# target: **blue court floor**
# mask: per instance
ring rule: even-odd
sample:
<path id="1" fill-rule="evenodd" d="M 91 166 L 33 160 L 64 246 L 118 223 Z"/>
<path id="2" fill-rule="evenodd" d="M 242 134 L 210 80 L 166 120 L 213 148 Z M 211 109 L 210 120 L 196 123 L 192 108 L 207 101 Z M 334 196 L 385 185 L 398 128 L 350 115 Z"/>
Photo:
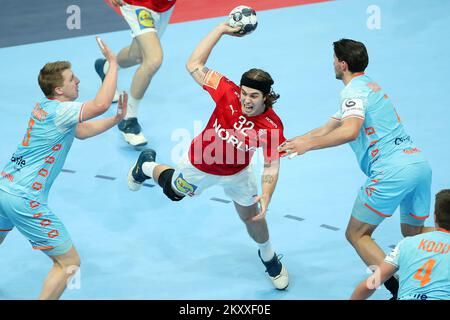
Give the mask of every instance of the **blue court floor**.
<path id="1" fill-rule="evenodd" d="M 125 144 L 116 128 L 99 136 L 74 143 L 62 172 L 55 182 L 49 197 L 50 206 L 68 228 L 82 261 L 81 275 L 63 295 L 62 299 L 348 299 L 357 283 L 368 275 L 366 268 L 345 238 L 344 232 L 357 191 L 365 180 L 348 145 L 312 152 L 292 160 L 283 159 L 280 178 L 267 215 L 272 243 L 277 253 L 284 254 L 283 261 L 290 273 L 290 287 L 282 293 L 273 289 L 258 258 L 257 249 L 222 190 L 215 186 L 199 197 L 174 203 L 166 199 L 159 188 L 148 186 L 135 193 L 128 191 L 126 184 L 127 171 L 140 153 Z M 284 123 L 287 137 L 302 134 L 324 123 L 337 111 L 340 91 L 344 85 L 334 77 L 332 42 L 345 37 L 365 42 L 371 61 L 366 73 L 382 86 L 394 102 L 407 131 L 426 155 L 433 169 L 432 193 L 450 187 L 449 104 L 450 2 L 445 0 L 343 0 L 337 1 L 258 12 L 259 26 L 253 34 L 242 38 L 224 37 L 214 50 L 207 65 L 237 82 L 243 72 L 253 67 L 268 70 L 275 80 L 274 89 L 282 95 L 275 107 Z M 212 100 L 191 78 L 183 66 L 195 46 L 223 17 L 170 25 L 163 37 L 165 59 L 141 105 L 140 120 L 150 144 L 158 153 L 158 162 L 173 164 L 195 134 L 203 128 L 214 107 Z M 101 83 L 93 69 L 94 60 L 100 55 L 93 35 L 0 49 L 0 93 L 1 101 L 0 152 L 3 166 L 9 159 L 26 130 L 29 113 L 42 95 L 37 84 L 37 74 L 46 61 L 71 60 L 75 74 L 81 79 L 79 101 L 93 99 Z M 51 263 L 47 256 L 33 249 L 18 231 L 14 229 L 0 248 L 0 299 L 36 299 Z M 397 214 L 384 222 L 374 234 L 376 240 L 386 252 L 402 238 Z M 116 52 L 130 41 L 129 31 L 101 34 L 104 40 Z M 372 14 L 368 7 L 373 4 L 379 7 L 381 20 L 380 29 L 369 29 L 366 25 Z M 120 72 L 119 88 L 128 90 L 134 68 Z M 382 288 L 371 299 L 386 299 L 390 295 Z M 255 165 L 256 173 L 260 172 L 261 162 Z M 433 225 L 431 216 L 425 224 Z M 108 114 L 116 112 L 114 105 Z"/>

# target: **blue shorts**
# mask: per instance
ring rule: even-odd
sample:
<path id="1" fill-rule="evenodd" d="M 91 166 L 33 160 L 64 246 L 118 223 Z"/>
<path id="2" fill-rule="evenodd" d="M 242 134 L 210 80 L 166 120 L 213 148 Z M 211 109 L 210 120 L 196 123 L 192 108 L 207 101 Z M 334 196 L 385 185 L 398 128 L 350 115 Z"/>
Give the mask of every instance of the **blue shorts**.
<path id="1" fill-rule="evenodd" d="M 67 253 L 72 248 L 72 241 L 65 227 L 57 216 L 53 214 L 47 205 L 39 204 L 38 202 L 16 196 L 0 190 L 0 235 L 4 236 L 15 227 L 29 240 L 34 249 L 41 250 L 49 256 L 54 256 Z"/>
<path id="2" fill-rule="evenodd" d="M 395 167 L 384 170 L 370 177 L 361 188 L 355 201 L 351 216 L 362 222 L 374 225 L 379 225 L 384 219 L 393 215 L 396 209 L 400 206 L 400 222 L 406 224 L 416 226 L 423 226 L 425 221 L 429 216 L 431 197 L 431 182 L 432 172 L 428 162 L 421 162 L 407 165 L 403 167 Z"/>

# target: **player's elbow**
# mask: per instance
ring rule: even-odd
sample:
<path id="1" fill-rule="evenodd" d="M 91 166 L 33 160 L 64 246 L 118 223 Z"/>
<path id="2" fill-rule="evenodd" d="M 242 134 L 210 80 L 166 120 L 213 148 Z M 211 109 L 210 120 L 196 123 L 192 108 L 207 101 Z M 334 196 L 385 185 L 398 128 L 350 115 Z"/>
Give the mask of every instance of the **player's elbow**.
<path id="1" fill-rule="evenodd" d="M 357 131 L 351 131 L 348 136 L 349 142 L 356 140 L 358 138 L 359 132 Z"/>
<path id="2" fill-rule="evenodd" d="M 79 140 L 84 140 L 88 138 L 88 136 L 83 134 L 84 133 L 78 133 L 74 136 Z"/>
<path id="3" fill-rule="evenodd" d="M 196 70 L 201 69 L 202 65 L 201 67 L 200 63 L 192 59 L 189 59 L 186 63 L 186 68 L 189 73 L 193 73 Z"/>

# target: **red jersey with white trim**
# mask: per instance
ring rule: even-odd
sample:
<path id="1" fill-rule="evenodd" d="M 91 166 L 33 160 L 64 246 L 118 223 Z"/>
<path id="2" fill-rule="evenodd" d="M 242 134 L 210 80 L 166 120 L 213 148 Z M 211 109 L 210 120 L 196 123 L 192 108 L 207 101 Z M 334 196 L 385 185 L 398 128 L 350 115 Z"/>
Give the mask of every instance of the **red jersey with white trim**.
<path id="1" fill-rule="evenodd" d="M 171 8 L 175 5 L 176 1 L 177 0 L 124 0 L 125 3 L 132 5 L 145 7 L 156 12 L 160 13 L 168 11 Z"/>
<path id="2" fill-rule="evenodd" d="M 189 152 L 189 158 L 193 166 L 202 171 L 211 174 L 225 176 L 236 174 L 245 168 L 250 164 L 253 155 L 257 148 L 263 147 L 265 163 L 280 158 L 277 147 L 286 140 L 283 134 L 283 124 L 272 108 L 268 108 L 265 112 L 257 116 L 248 116 L 242 113 L 240 97 L 240 87 L 216 71 L 209 70 L 205 78 L 203 87 L 217 104 L 204 130 L 192 141 Z"/>

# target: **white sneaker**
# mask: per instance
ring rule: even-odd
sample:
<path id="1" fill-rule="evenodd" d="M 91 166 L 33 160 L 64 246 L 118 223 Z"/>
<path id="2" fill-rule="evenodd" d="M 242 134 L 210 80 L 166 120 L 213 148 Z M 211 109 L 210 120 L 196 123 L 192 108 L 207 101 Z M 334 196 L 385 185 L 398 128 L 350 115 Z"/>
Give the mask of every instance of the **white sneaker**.
<path id="1" fill-rule="evenodd" d="M 146 145 L 148 141 L 143 134 L 140 126 L 136 118 L 132 118 L 124 119 L 117 125 L 119 129 L 123 135 L 126 142 L 133 146 L 138 147 Z"/>
<path id="2" fill-rule="evenodd" d="M 124 138 L 127 143 L 133 146 L 138 147 L 142 146 L 147 145 L 148 141 L 142 133 L 137 134 L 127 133 L 122 132 L 122 134 Z"/>
<path id="3" fill-rule="evenodd" d="M 260 252 L 258 249 L 258 254 L 262 262 L 265 266 L 269 278 L 272 282 L 275 288 L 279 290 L 283 290 L 287 288 L 289 284 L 289 279 L 287 269 L 281 264 L 280 260 L 282 256 L 280 255 L 274 254 L 274 256 L 271 260 L 266 262 L 261 258 Z"/>

